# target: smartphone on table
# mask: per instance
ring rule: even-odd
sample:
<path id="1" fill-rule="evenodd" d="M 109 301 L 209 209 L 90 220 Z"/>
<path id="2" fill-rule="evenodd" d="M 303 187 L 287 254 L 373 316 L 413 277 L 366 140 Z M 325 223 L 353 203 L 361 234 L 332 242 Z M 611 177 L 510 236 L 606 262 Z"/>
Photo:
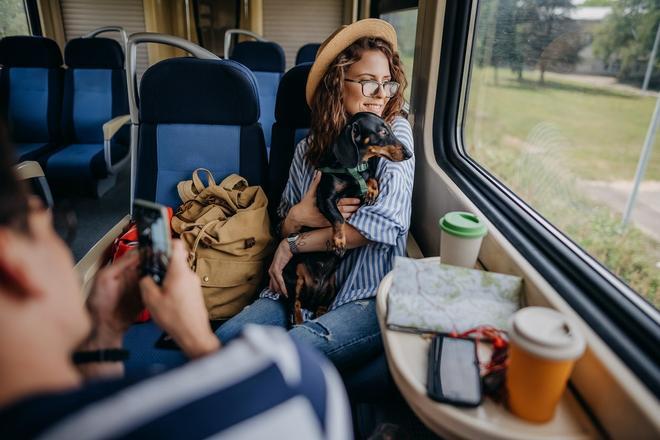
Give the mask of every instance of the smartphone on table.
<path id="1" fill-rule="evenodd" d="M 437 401 L 465 407 L 476 407 L 482 402 L 482 389 L 476 345 L 474 339 L 456 338 L 443 334 L 439 334 L 434 337 L 430 346 L 428 357 L 427 384 L 427 393 L 430 398 Z"/>
<path id="2" fill-rule="evenodd" d="M 140 258 L 140 272 L 142 276 L 151 276 L 158 285 L 161 285 L 166 274 L 171 255 L 171 245 L 169 217 L 165 206 L 152 202 L 139 199 L 135 199 L 133 207 L 133 214 L 137 225 L 138 233 L 138 246 Z"/>

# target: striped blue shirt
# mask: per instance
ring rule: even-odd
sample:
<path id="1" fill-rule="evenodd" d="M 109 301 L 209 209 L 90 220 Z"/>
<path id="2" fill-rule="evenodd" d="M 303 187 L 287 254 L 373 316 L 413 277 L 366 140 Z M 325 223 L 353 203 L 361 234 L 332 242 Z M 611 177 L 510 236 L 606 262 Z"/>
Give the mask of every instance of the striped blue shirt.
<path id="1" fill-rule="evenodd" d="M 353 250 L 342 261 L 337 269 L 336 280 L 340 289 L 330 310 L 352 301 L 375 297 L 380 282 L 393 266 L 395 257 L 405 255 L 407 234 L 410 225 L 412 193 L 415 161 L 414 157 L 402 162 L 393 162 L 383 159 L 379 160 L 376 176 L 380 192 L 374 205 L 363 205 L 347 222 L 355 228 L 370 241 L 367 245 Z M 292 206 L 300 202 L 311 183 L 315 169 L 304 157 L 308 147 L 306 138 L 297 145 L 286 186 L 278 210 L 280 217 L 284 218 Z M 396 117 L 392 125 L 393 132 L 409 151 L 414 154 L 412 131 L 409 122 L 401 117 Z M 274 299 L 279 299 L 279 294 L 267 288 L 259 296 Z"/>
<path id="2" fill-rule="evenodd" d="M 94 383 L 77 390 L 36 395 L 0 409 L 0 438 L 81 439 L 106 439 L 110 438 L 135 439 L 248 439 L 271 438 L 304 439 L 352 439 L 351 421 L 345 392 L 340 376 L 330 363 L 316 352 L 293 341 L 282 328 L 246 326 L 243 336 L 214 354 L 161 374 L 140 380 L 125 379 Z"/>

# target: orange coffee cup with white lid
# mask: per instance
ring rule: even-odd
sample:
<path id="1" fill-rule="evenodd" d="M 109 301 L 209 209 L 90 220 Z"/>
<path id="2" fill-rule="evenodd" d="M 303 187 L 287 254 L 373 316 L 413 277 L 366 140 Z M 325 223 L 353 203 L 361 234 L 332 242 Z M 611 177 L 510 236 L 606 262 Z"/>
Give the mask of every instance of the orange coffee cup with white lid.
<path id="1" fill-rule="evenodd" d="M 509 409 L 519 417 L 535 422 L 545 422 L 551 420 L 554 415 L 555 409 L 563 393 L 575 362 L 585 351 L 585 341 L 575 323 L 564 315 L 552 309 L 543 307 L 527 307 L 516 312 L 510 320 L 509 336 L 510 340 L 509 355 L 509 363 L 506 378 Z"/>

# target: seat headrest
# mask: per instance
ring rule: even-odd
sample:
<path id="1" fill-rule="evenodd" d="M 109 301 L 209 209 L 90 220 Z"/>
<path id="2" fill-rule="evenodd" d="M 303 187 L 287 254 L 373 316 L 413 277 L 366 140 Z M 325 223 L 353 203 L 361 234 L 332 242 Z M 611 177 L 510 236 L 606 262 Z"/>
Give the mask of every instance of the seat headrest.
<path id="1" fill-rule="evenodd" d="M 298 51 L 296 57 L 296 65 L 303 63 L 310 62 L 314 62 L 316 55 L 321 44 L 319 43 L 310 43 L 301 47 Z"/>
<path id="2" fill-rule="evenodd" d="M 306 101 L 305 89 L 308 76 L 313 63 L 302 63 L 292 68 L 284 74 L 279 84 L 276 102 L 275 113 L 275 118 L 278 123 L 283 123 L 293 125 L 297 127 L 310 127 L 310 109 Z"/>
<path id="3" fill-rule="evenodd" d="M 241 63 L 253 71 L 266 72 L 277 72 L 281 73 L 285 71 L 285 55 L 284 51 L 280 45 L 273 42 L 251 41 L 237 43 L 230 58 Z"/>
<path id="4" fill-rule="evenodd" d="M 48 38 L 32 36 L 8 36 L 0 40 L 0 64 L 11 67 L 34 67 L 55 68 L 62 65 L 62 58 L 59 47 L 56 42 Z"/>
<path id="5" fill-rule="evenodd" d="M 107 38 L 94 37 L 96 38 L 76 38 L 71 40 L 66 44 L 64 53 L 65 63 L 69 68 L 119 69 L 124 69 L 124 54 L 121 46 L 117 41 Z"/>
<path id="6" fill-rule="evenodd" d="M 245 66 L 230 60 L 205 60 L 194 58 L 184 57 L 164 60 L 152 66 L 144 73 L 140 85 L 140 121 L 150 123 L 212 124 L 223 125 L 249 125 L 257 122 L 259 118 L 259 103 L 257 83 L 255 77 Z"/>

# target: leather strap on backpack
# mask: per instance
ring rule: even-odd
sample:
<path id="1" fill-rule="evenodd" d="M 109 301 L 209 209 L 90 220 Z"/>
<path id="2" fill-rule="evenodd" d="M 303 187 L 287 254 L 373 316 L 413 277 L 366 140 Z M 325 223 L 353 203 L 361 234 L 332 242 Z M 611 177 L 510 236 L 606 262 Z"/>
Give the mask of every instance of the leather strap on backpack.
<path id="1" fill-rule="evenodd" d="M 194 272 L 196 269 L 196 254 L 199 243 L 203 238 L 206 234 L 206 230 L 213 226 L 219 222 L 219 220 L 213 220 L 204 225 L 198 233 L 191 250 L 188 256 L 188 262 L 190 267 Z"/>
<path id="2" fill-rule="evenodd" d="M 192 174 L 192 180 L 180 181 L 177 185 L 177 191 L 182 202 L 184 203 L 193 199 L 207 187 L 202 181 L 197 172 L 204 172 L 207 178 L 208 186 L 216 186 L 216 183 L 211 172 L 207 169 L 203 168 L 196 168 Z"/>

